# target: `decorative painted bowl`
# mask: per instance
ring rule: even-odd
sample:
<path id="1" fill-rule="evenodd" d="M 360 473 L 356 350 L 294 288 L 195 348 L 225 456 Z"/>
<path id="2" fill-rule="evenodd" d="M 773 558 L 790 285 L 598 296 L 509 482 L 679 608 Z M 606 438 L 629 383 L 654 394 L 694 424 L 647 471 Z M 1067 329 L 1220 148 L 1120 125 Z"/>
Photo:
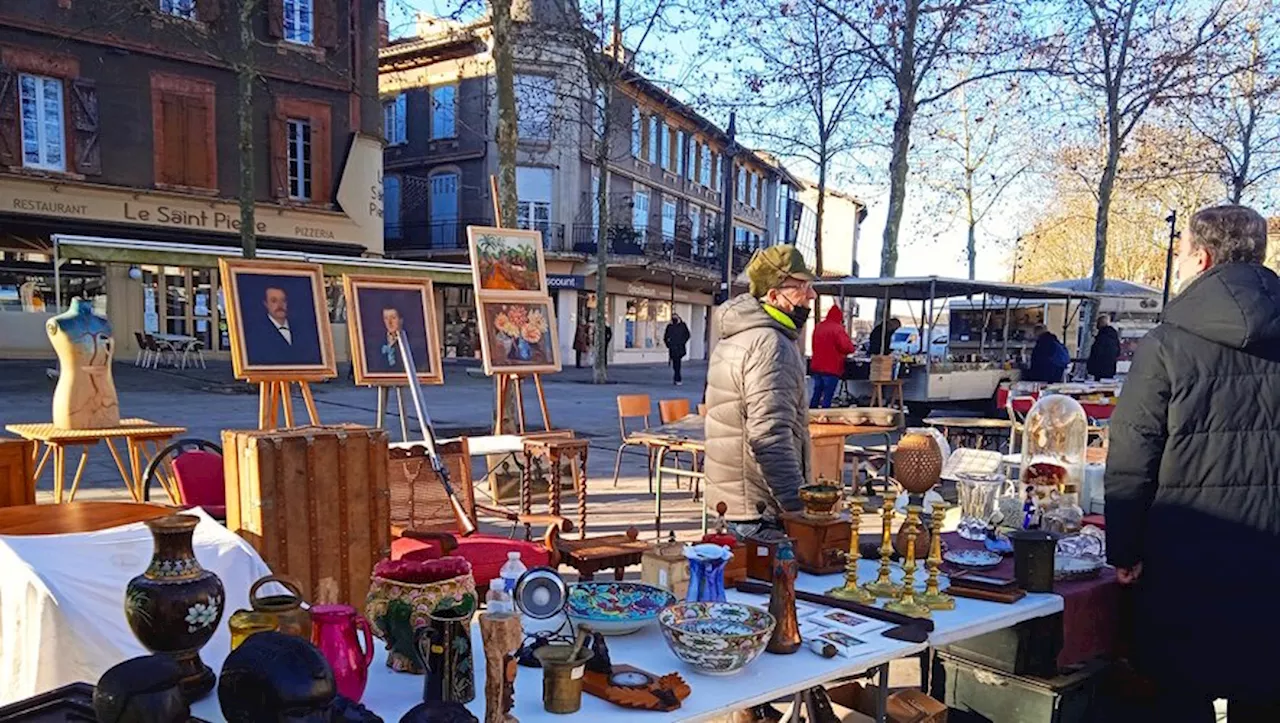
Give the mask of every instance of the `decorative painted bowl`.
<path id="1" fill-rule="evenodd" d="M 960 549 L 958 550 L 950 550 L 943 554 L 943 561 L 960 566 L 974 568 L 985 568 L 994 567 L 1000 564 L 1002 560 L 1002 555 L 988 550 L 968 549 Z"/>
<path id="2" fill-rule="evenodd" d="M 581 582 L 569 586 L 567 612 L 575 626 L 584 625 L 605 635 L 627 635 L 637 631 L 656 619 L 662 609 L 676 602 L 676 597 L 668 591 L 655 586 L 636 582 Z"/>
<path id="3" fill-rule="evenodd" d="M 669 648 L 680 660 L 694 668 L 698 672 L 710 675 L 730 675 L 738 672 L 758 657 L 765 648 L 776 624 L 775 618 L 763 609 L 737 603 L 719 602 L 702 603 L 680 603 L 664 609 L 658 616 L 660 626 Z"/>

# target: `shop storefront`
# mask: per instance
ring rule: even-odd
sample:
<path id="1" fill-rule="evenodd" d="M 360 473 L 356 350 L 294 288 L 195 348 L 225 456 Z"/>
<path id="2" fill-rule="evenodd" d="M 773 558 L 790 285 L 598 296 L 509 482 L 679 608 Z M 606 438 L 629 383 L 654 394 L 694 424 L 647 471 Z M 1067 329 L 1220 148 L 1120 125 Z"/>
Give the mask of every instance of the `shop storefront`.
<path id="1" fill-rule="evenodd" d="M 714 300 L 709 294 L 672 287 L 661 287 L 655 284 L 609 279 L 607 283 L 610 307 L 609 314 L 613 329 L 612 352 L 617 363 L 659 363 L 667 361 L 668 353 L 663 340 L 666 328 L 671 322 L 673 314 L 680 316 L 689 327 L 691 337 L 686 359 L 698 360 L 705 359 L 707 350 L 706 339 L 710 309 Z"/>

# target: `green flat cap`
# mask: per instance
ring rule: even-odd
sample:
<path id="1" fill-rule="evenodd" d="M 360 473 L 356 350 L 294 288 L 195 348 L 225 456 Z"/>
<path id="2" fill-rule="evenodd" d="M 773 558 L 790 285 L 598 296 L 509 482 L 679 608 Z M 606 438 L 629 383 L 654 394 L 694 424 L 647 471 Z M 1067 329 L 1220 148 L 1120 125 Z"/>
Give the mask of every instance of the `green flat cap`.
<path id="1" fill-rule="evenodd" d="M 776 245 L 757 250 L 754 254 L 744 270 L 749 282 L 749 290 L 752 296 L 759 298 L 764 296 L 769 290 L 780 287 L 787 278 L 794 278 L 811 281 L 816 278 L 807 266 L 800 251 L 792 245 Z"/>

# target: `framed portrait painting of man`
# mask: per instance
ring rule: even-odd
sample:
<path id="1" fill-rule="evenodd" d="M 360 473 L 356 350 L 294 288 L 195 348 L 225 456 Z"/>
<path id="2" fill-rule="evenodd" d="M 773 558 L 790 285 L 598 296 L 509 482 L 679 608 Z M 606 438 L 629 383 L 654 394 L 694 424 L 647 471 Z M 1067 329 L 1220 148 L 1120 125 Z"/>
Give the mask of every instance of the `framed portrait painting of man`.
<path id="1" fill-rule="evenodd" d="M 532 300 L 520 297 L 487 296 L 478 300 L 482 358 L 486 373 L 491 375 L 497 373 L 521 374 L 559 372 L 561 365 L 554 312 L 550 299 L 546 297 Z"/>
<path id="2" fill-rule="evenodd" d="M 443 376 L 438 324 L 432 280 L 382 276 L 343 275 L 355 384 L 375 386 L 406 384 L 406 373 L 397 335 L 404 334 L 411 350 L 418 379 L 422 384 L 443 384 Z"/>
<path id="3" fill-rule="evenodd" d="M 474 284 L 478 298 L 492 292 L 510 294 L 524 293 L 535 295 L 548 295 L 548 289 L 541 235 L 538 231 L 487 227 L 469 226 L 467 230 Z"/>
<path id="4" fill-rule="evenodd" d="M 219 265 L 225 296 L 234 373 L 237 378 L 252 380 L 317 380 L 336 376 L 336 365 L 321 267 L 315 264 L 266 260 L 219 259 Z"/>

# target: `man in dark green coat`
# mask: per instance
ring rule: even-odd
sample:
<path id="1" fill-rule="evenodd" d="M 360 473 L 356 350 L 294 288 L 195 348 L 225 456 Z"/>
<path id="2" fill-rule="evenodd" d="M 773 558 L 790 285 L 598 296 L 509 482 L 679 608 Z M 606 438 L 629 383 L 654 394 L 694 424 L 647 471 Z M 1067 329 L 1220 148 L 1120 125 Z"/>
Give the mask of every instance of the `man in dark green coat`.
<path id="1" fill-rule="evenodd" d="M 1280 590 L 1280 279 L 1264 265 L 1267 223 L 1257 212 L 1243 206 L 1221 206 L 1197 212 L 1176 247 L 1175 277 L 1179 292 L 1166 307 L 1162 323 L 1140 342 L 1111 423 L 1105 485 L 1108 558 L 1122 584 L 1134 586 L 1133 662 L 1138 670 L 1153 679 L 1160 688 L 1155 709 L 1135 720 L 1197 723 L 1214 721 L 1213 699 L 1228 699 L 1230 722 L 1280 721 L 1280 689 L 1276 685 L 1274 656 L 1280 648 L 1280 626 L 1275 622 Z"/>

